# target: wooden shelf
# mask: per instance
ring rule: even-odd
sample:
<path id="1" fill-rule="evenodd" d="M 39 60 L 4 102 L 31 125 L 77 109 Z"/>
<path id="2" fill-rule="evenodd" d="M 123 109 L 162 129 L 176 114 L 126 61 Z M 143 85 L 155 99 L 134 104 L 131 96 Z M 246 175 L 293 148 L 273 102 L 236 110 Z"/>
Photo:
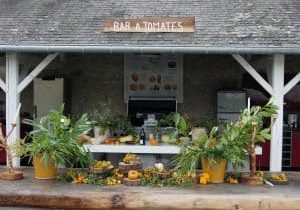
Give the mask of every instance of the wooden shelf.
<path id="1" fill-rule="evenodd" d="M 90 150 L 90 152 L 95 153 L 126 153 L 147 154 L 176 154 L 179 152 L 180 148 L 179 146 L 173 145 L 160 145 L 156 146 L 146 145 L 145 146 L 139 145 L 122 145 L 124 144 L 118 145 L 109 145 L 102 144 L 98 145 L 84 145 L 85 148 Z"/>

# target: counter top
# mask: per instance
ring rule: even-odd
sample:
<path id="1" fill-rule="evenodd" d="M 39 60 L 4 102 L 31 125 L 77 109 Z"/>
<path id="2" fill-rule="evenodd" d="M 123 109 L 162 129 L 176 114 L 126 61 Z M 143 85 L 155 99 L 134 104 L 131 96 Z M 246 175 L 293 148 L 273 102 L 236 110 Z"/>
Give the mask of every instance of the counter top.
<path id="1" fill-rule="evenodd" d="M 123 144 L 115 145 L 102 144 L 98 145 L 84 145 L 85 148 L 90 150 L 90 152 L 95 153 L 126 153 L 147 154 L 175 154 L 179 153 L 180 149 L 180 147 L 175 145 L 172 145 L 164 144 L 156 146 L 146 145 L 145 146 L 141 145 L 129 145 Z"/>
<path id="2" fill-rule="evenodd" d="M 0 206 L 11 206 L 68 209 L 140 209 L 153 209 L 161 210 L 168 209 L 190 209 L 205 210 L 209 209 L 230 210 L 234 209 L 253 210 L 260 210 L 264 209 L 273 210 L 299 210 L 300 202 L 300 173 L 288 173 L 290 184 L 271 187 L 265 185 L 256 187 L 239 184 L 238 185 L 222 184 L 211 184 L 204 186 L 196 186 L 190 189 L 161 187 L 163 188 L 137 187 L 127 187 L 122 185 L 116 186 L 102 186 L 80 185 L 65 183 L 61 183 L 54 180 L 37 180 L 33 178 L 33 168 L 21 168 L 24 174 L 24 179 L 17 181 L 8 181 L 0 180 Z M 1 172 L 6 169 L 0 167 Z"/>

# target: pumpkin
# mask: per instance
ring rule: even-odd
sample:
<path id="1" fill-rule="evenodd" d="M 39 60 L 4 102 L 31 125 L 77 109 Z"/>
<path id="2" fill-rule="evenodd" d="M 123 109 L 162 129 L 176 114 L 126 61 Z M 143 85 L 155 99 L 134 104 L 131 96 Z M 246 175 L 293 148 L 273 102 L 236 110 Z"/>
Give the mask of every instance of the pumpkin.
<path id="1" fill-rule="evenodd" d="M 208 181 L 206 181 L 208 180 L 203 177 L 200 177 L 200 184 L 205 185 L 206 185 Z"/>
<path id="2" fill-rule="evenodd" d="M 105 137 L 104 142 L 106 144 L 110 144 L 111 142 L 110 138 L 109 137 Z"/>
<path id="3" fill-rule="evenodd" d="M 208 173 L 202 173 L 200 177 L 200 184 L 205 185 L 210 181 L 210 177 Z"/>
<path id="4" fill-rule="evenodd" d="M 149 145 L 156 146 L 158 145 L 157 139 L 155 138 L 151 138 L 149 142 L 151 144 Z"/>
<path id="5" fill-rule="evenodd" d="M 201 175 L 204 179 L 209 180 L 210 179 L 210 175 L 207 173 L 202 173 Z"/>
<path id="6" fill-rule="evenodd" d="M 128 178 L 131 180 L 135 180 L 139 178 L 139 172 L 136 170 L 129 170 L 128 174 Z"/>

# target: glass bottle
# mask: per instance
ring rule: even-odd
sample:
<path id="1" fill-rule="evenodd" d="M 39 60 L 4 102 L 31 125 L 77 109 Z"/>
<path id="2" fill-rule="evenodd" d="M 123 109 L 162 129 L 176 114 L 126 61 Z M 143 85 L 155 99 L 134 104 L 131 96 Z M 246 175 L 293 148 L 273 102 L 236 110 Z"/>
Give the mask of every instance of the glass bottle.
<path id="1" fill-rule="evenodd" d="M 144 128 L 142 128 L 140 134 L 139 133 L 140 139 L 140 145 L 145 145 L 146 141 L 146 134 Z"/>

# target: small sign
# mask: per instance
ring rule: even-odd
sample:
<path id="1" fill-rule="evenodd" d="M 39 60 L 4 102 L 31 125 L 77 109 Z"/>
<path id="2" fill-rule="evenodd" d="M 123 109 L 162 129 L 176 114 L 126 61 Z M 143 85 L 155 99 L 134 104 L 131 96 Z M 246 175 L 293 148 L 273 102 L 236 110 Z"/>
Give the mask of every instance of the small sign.
<path id="1" fill-rule="evenodd" d="M 263 147 L 256 145 L 255 150 L 255 154 L 258 155 L 262 155 L 262 148 Z"/>
<path id="2" fill-rule="evenodd" d="M 195 32 L 195 17 L 188 17 L 186 18 L 147 18 L 135 19 L 113 20 L 104 20 L 104 32 L 111 32 L 144 33 L 191 33 Z"/>

